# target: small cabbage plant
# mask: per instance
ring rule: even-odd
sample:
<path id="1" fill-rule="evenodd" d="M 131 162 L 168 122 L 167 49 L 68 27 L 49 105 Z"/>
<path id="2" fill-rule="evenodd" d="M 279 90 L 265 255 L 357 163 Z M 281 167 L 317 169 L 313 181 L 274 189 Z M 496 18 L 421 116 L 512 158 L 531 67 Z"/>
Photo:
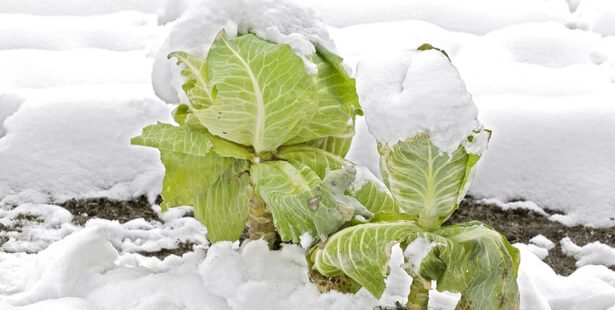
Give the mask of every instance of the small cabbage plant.
<path id="1" fill-rule="evenodd" d="M 390 254 L 393 246 L 399 244 L 406 257 L 403 267 L 413 278 L 408 299 L 408 309 L 427 309 L 429 291 L 434 280 L 437 290 L 462 293 L 456 309 L 518 309 L 519 297 L 516 279 L 519 260 L 518 250 L 510 245 L 504 236 L 482 223 L 474 221 L 448 226 L 441 226 L 457 208 L 467 189 L 472 168 L 479 159 L 479 155 L 467 153 L 463 145 L 450 155 L 443 152 L 434 145 L 427 134 L 420 134 L 393 145 L 379 144 L 380 164 L 385 186 L 373 180 L 362 186 L 364 193 L 356 196 L 374 215 L 370 220 L 341 230 L 313 247 L 309 255 L 311 268 L 322 275 L 329 277 L 345 275 L 355 283 L 345 288 L 362 286 L 375 296 L 380 297 L 385 288 L 385 278 L 388 272 Z"/>
<path id="2" fill-rule="evenodd" d="M 206 57 L 202 58 L 182 51 L 170 53 L 169 58 L 176 58 L 185 79 L 183 86 L 188 102 L 179 105 L 173 113 L 177 125 L 160 123 L 144 128 L 141 136 L 132 139 L 133 144 L 158 148 L 166 170 L 162 191 L 162 209 L 184 205 L 194 206 L 195 217 L 206 226 L 211 242 L 224 240 L 233 241 L 241 238 L 247 225 L 250 239 L 265 239 L 272 246 L 278 235 L 281 241 L 298 243 L 303 234 L 308 233 L 323 240 L 351 219 L 355 213 L 356 200 L 346 195 L 344 189 L 352 179 L 347 173 L 326 174 L 341 167 L 353 136 L 355 115 L 361 113 L 354 81 L 342 67 L 342 59 L 319 44 L 314 45 L 315 53 L 305 59 L 315 65 L 318 70 L 307 70 L 303 59 L 294 52 L 289 45 L 272 43 L 250 33 L 230 38 L 223 30 L 215 39 Z"/>

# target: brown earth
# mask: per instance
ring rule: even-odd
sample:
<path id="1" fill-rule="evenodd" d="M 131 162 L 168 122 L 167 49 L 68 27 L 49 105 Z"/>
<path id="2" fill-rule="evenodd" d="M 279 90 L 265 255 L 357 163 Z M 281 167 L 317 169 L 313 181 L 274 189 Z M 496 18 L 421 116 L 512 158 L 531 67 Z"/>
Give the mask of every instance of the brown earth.
<path id="1" fill-rule="evenodd" d="M 615 227 L 599 229 L 581 226 L 568 227 L 558 222 L 551 221 L 546 217 L 533 211 L 522 209 L 503 210 L 497 206 L 485 204 L 478 200 L 467 198 L 461 203 L 459 208 L 447 222 L 447 224 L 464 222 L 471 220 L 477 220 L 487 224 L 505 235 L 511 243 L 529 243 L 530 239 L 539 234 L 543 235 L 555 243 L 556 247 L 549 251 L 549 255 L 543 260 L 548 264 L 558 273 L 564 275 L 568 275 L 575 271 L 575 259 L 562 253 L 559 242 L 563 237 L 568 237 L 575 243 L 580 246 L 596 241 L 615 247 Z M 546 209 L 546 212 L 552 214 L 558 212 Z"/>

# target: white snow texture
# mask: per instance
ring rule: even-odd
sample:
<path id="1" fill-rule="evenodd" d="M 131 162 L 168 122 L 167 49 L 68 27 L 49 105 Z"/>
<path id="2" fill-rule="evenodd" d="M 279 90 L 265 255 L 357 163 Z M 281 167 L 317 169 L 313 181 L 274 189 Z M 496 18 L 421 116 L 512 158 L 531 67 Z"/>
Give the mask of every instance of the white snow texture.
<path id="1" fill-rule="evenodd" d="M 320 43 L 344 56 L 347 67 L 358 68 L 358 87 L 367 118 L 359 118 L 350 158 L 379 175 L 376 143 L 369 130 L 383 142 L 393 142 L 426 130 L 443 151 L 451 151 L 480 123 L 494 132 L 478 165 L 470 194 L 505 208 L 529 208 L 568 225 L 615 227 L 615 43 L 615 6 L 611 0 L 336 0 L 275 1 L 271 0 L 0 0 L 0 224 L 9 228 L 21 224 L 20 213 L 36 218 L 21 231 L 2 231 L 0 250 L 0 309 L 14 310 L 287 309 L 370 309 L 377 305 L 391 305 L 406 298 L 411 278 L 400 268 L 405 254 L 394 246 L 386 292 L 379 301 L 362 289 L 357 294 L 319 293 L 308 280 L 304 248 L 286 245 L 281 251 L 268 251 L 264 242 L 208 244 L 205 228 L 194 219 L 181 216 L 191 208 L 181 207 L 162 215 L 162 222 L 90 220 L 83 228 L 72 223 L 72 215 L 55 204 L 67 199 L 102 196 L 126 200 L 145 194 L 153 201 L 160 192 L 164 171 L 156 150 L 130 145 L 129 141 L 143 126 L 158 121 L 170 122 L 171 104 L 182 101 L 180 69 L 166 55 L 178 49 L 204 56 L 214 36 L 223 28 L 232 35 L 249 31 L 275 42 L 288 43 L 303 57 L 313 52 L 312 42 Z M 599 242 L 578 246 L 568 239 L 552 240 L 537 235 L 528 245 L 516 244 L 522 255 L 518 281 L 521 291 L 521 310 L 615 309 L 615 273 L 607 267 L 615 264 L 615 249 Z M 577 270 L 569 276 L 559 276 L 543 261 L 556 242 L 577 261 Z M 171 248 L 178 242 L 196 243 L 196 251 L 162 260 L 137 254 Z M 430 309 L 453 309 L 460 295 L 431 290 Z M 445 50 L 453 64 L 438 51 L 414 52 L 424 42 Z M 356 185 L 374 178 L 369 171 L 362 170 Z M 314 239 L 305 234 L 301 240 L 305 247 Z M 566 213 L 549 215 L 544 208 L 555 209 Z M 427 244 L 416 244 L 416 248 L 427 249 Z M 415 265 L 423 257 L 414 254 Z"/>

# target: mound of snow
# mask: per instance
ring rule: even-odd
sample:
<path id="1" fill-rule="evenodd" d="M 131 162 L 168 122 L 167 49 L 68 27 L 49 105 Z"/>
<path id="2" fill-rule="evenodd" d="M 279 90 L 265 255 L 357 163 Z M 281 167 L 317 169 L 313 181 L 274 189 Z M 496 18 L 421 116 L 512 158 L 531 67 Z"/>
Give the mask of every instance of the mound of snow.
<path id="1" fill-rule="evenodd" d="M 392 51 L 414 49 L 425 43 L 429 43 L 446 51 L 448 55 L 454 59 L 454 55 L 467 43 L 476 41 L 478 36 L 466 33 L 449 31 L 427 22 L 419 20 L 405 20 L 399 21 L 355 25 L 342 28 L 330 27 L 329 31 L 346 63 L 352 67 L 356 66 L 358 59 Z"/>
<path id="2" fill-rule="evenodd" d="M 319 16 L 328 24 L 339 27 L 387 21 L 412 20 L 423 20 L 449 30 L 481 34 L 507 26 L 526 22 L 557 21 L 562 22 L 566 20 L 569 14 L 568 7 L 564 1 L 504 0 L 468 0 L 464 1 L 450 0 L 383 0 L 377 1 L 365 0 L 343 1 L 317 0 L 306 0 L 302 2 L 314 9 Z"/>
<path id="3" fill-rule="evenodd" d="M 605 36 L 611 36 L 615 35 L 615 7 L 611 0 L 584 0 L 580 2 L 574 16 L 577 18 L 577 27 L 590 30 Z"/>
<path id="4" fill-rule="evenodd" d="M 8 117 L 16 112 L 25 99 L 24 97 L 14 93 L 0 93 L 0 138 L 5 135 L 5 131 L 3 123 Z"/>
<path id="5" fill-rule="evenodd" d="M 581 247 L 575 244 L 570 238 L 566 237 L 561 240 L 562 252 L 577 259 L 576 266 L 579 267 L 589 265 L 594 265 L 615 266 L 615 249 L 598 241 L 586 245 Z"/>
<path id="6" fill-rule="evenodd" d="M 121 12 L 106 15 L 92 16 L 43 16 L 20 14 L 0 14 L 0 49 L 46 49 L 57 50 L 75 48 L 101 48 L 115 50 L 126 50 L 145 49 L 147 42 L 152 40 L 158 27 L 156 15 L 136 12 Z"/>
<path id="7" fill-rule="evenodd" d="M 148 85 L 129 85 L 81 86 L 42 90 L 30 93 L 17 112 L 5 122 L 6 135 L 0 139 L 0 193 L 3 204 L 18 204 L 24 202 L 44 203 L 48 200 L 61 200 L 72 197 L 89 196 L 105 196 L 125 199 L 145 193 L 159 194 L 163 171 L 157 151 L 130 145 L 130 138 L 138 134 L 144 125 L 160 120 L 169 120 L 169 108 L 154 97 Z"/>
<path id="8" fill-rule="evenodd" d="M 152 78 L 156 94 L 166 102 L 177 103 L 183 94 L 181 87 L 184 81 L 174 60 L 167 59 L 167 55 L 171 52 L 180 50 L 192 53 L 199 56 L 205 56 L 216 35 L 223 29 L 231 36 L 241 33 L 251 32 L 262 38 L 278 43 L 289 44 L 294 51 L 303 58 L 309 70 L 316 70 L 315 65 L 305 57 L 316 52 L 312 42 L 319 43 L 331 50 L 335 50 L 334 46 L 328 35 L 326 28 L 314 15 L 312 11 L 290 1 L 258 0 L 228 0 L 224 1 L 208 0 L 202 0 L 194 3 L 171 27 L 168 37 L 159 49 L 155 57 Z"/>
<path id="9" fill-rule="evenodd" d="M 573 96 L 556 98 L 504 95 L 475 97 L 476 102 L 481 112 L 481 118 L 486 126 L 494 129 L 489 148 L 477 166 L 477 174 L 469 193 L 477 197 L 491 198 L 496 197 L 504 202 L 522 198 L 533 201 L 540 206 L 565 211 L 568 225 L 587 224 L 594 226 L 615 226 L 614 201 L 615 188 L 611 180 L 615 180 L 615 157 L 611 156 L 615 149 L 612 139 L 615 134 L 615 107 L 612 103 L 613 91 L 597 95 Z"/>
<path id="10" fill-rule="evenodd" d="M 369 130 L 379 142 L 392 145 L 421 133 L 428 133 L 432 142 L 441 150 L 450 154 L 479 126 L 477 119 L 477 110 L 458 72 L 443 53 L 435 50 L 421 51 L 412 50 L 392 56 L 384 56 L 380 55 L 361 60 L 357 66 L 357 91 L 364 109 Z"/>
<path id="11" fill-rule="evenodd" d="M 121 83 L 150 83 L 148 74 L 151 69 L 151 60 L 145 57 L 145 53 L 141 51 L 121 52 L 98 49 L 74 49 L 62 51 L 57 51 L 30 49 L 9 49 L 0 51 L 0 86 L 7 89 L 56 87 L 80 84 Z"/>
<path id="12" fill-rule="evenodd" d="M 504 28 L 489 33 L 483 37 L 491 43 L 505 49 L 504 55 L 492 55 L 496 57 L 508 56 L 509 60 L 549 67 L 565 67 L 573 64 L 592 63 L 603 61 L 606 56 L 601 54 L 596 51 L 600 43 L 600 35 L 580 30 L 571 30 L 561 24 L 553 22 L 545 23 L 525 23 Z"/>
<path id="13" fill-rule="evenodd" d="M 515 246 L 521 250 L 521 261 L 518 280 L 521 296 L 521 309 L 534 310 L 549 310 L 554 309 L 563 310 L 590 309 L 594 310 L 605 309 L 615 304 L 615 273 L 604 266 L 586 266 L 579 269 L 569 276 L 565 277 L 558 275 L 528 249 L 526 245 L 516 244 Z"/>
<path id="14" fill-rule="evenodd" d="M 97 0 L 47 0 L 43 2 L 36 0 L 10 0 L 0 2 L 0 13 L 12 13 L 42 15 L 68 15 L 87 16 L 105 14 L 123 11 L 136 11 L 148 13 L 154 13 L 158 15 L 162 23 L 174 20 L 182 13 L 186 6 L 187 0 L 107 0 L 102 2 Z"/>

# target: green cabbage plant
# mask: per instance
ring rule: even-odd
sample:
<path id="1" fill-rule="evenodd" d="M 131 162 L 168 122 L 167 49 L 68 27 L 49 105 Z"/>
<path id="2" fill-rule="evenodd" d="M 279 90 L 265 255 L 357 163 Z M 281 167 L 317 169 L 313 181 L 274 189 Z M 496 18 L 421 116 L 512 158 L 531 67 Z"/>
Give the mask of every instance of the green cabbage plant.
<path id="1" fill-rule="evenodd" d="M 519 262 L 519 251 L 509 244 L 505 237 L 485 224 L 474 221 L 448 226 L 441 226 L 457 208 L 469 185 L 472 168 L 479 159 L 479 155 L 467 153 L 462 144 L 453 154 L 442 153 L 431 141 L 427 134 L 420 134 L 392 145 L 379 144 L 380 164 L 385 186 L 371 181 L 361 187 L 364 193 L 357 192 L 356 197 L 374 214 L 371 219 L 343 229 L 313 247 L 308 257 L 312 269 L 328 278 L 346 274 L 354 283 L 354 287 L 363 287 L 376 297 L 380 297 L 384 290 L 392 247 L 398 244 L 404 252 L 406 261 L 403 267 L 413 278 L 408 299 L 408 309 L 427 309 L 429 291 L 434 280 L 437 290 L 462 293 L 456 309 L 518 309 L 519 297 L 516 279 Z"/>
<path id="2" fill-rule="evenodd" d="M 351 219 L 355 212 L 356 200 L 346 195 L 343 188 L 353 179 L 342 173 L 327 174 L 341 167 L 353 136 L 355 115 L 361 113 L 354 81 L 342 66 L 342 59 L 322 46 L 315 44 L 315 53 L 306 59 L 317 66 L 316 72 L 308 71 L 303 59 L 294 52 L 289 45 L 272 43 L 249 33 L 232 38 L 222 31 L 215 39 L 206 57 L 202 58 L 182 51 L 170 53 L 169 58 L 176 58 L 186 80 L 182 87 L 189 101 L 179 105 L 173 113 L 176 124 L 159 123 L 145 127 L 141 135 L 132 139 L 133 144 L 158 148 L 166 171 L 162 191 L 162 209 L 183 205 L 193 206 L 196 218 L 206 226 L 210 241 L 239 240 L 247 226 L 250 239 L 265 239 L 272 246 L 278 234 L 282 241 L 298 242 L 305 232 L 323 240 Z M 328 186 L 337 182 L 337 187 Z"/>

